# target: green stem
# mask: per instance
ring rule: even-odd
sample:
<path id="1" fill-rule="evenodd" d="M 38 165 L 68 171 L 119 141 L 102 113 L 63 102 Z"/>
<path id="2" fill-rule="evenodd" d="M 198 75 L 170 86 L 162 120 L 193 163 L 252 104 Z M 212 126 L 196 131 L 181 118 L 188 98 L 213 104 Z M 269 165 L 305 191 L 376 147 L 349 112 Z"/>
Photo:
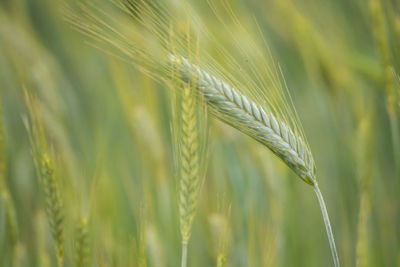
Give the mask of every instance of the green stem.
<path id="1" fill-rule="evenodd" d="M 318 199 L 320 207 L 324 222 L 328 238 L 332 256 L 334 262 L 334 266 L 336 267 L 340 267 L 340 265 L 338 255 L 336 249 L 335 243 L 329 218 L 325 203 L 322 195 L 317 183 L 315 183 L 313 187 Z"/>
<path id="2" fill-rule="evenodd" d="M 400 174 L 400 152 L 399 147 L 400 149 L 399 131 L 398 118 L 395 112 L 398 112 L 394 110 L 394 114 L 389 114 L 391 131 L 393 148 L 393 152 L 395 165 L 395 167 L 396 174 L 399 178 Z"/>
<path id="3" fill-rule="evenodd" d="M 187 265 L 187 242 L 182 242 L 182 260 L 181 265 L 182 267 L 186 267 Z"/>

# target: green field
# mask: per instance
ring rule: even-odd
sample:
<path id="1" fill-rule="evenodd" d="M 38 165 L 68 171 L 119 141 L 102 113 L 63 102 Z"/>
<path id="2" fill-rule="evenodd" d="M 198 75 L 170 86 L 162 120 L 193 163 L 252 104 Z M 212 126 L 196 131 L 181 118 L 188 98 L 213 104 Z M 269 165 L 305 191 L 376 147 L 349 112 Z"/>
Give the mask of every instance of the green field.
<path id="1" fill-rule="evenodd" d="M 400 2 L 396 0 L 6 0 L 0 0 L 0 267 L 40 266 L 104 266 L 173 267 L 182 266 L 182 238 L 187 244 L 187 267 L 271 266 L 308 267 L 334 266 L 322 215 L 312 185 L 317 182 L 325 200 L 341 266 L 374 267 L 400 265 Z M 276 116 L 282 138 L 290 133 L 292 127 L 297 143 L 302 139 L 316 166 L 315 177 L 301 177 L 300 166 L 291 166 L 283 152 L 272 153 L 275 144 L 263 139 L 259 121 L 248 122 L 242 119 L 259 115 L 253 106 L 247 109 L 245 103 L 227 108 L 218 96 L 205 93 L 210 84 L 191 76 L 190 69 L 197 67 L 215 76 L 226 83 Z M 167 52 L 191 59 L 186 68 L 180 58 L 164 64 Z"/>

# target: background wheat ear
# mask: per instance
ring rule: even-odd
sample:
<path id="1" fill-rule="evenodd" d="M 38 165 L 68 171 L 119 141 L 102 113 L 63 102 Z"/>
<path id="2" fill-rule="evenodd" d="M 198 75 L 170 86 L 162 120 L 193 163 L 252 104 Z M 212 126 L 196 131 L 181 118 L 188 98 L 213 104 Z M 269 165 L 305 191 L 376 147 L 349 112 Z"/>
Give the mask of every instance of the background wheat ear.
<path id="1" fill-rule="evenodd" d="M 394 62 L 392 62 L 391 52 L 390 36 L 388 36 L 388 32 L 387 19 L 385 15 L 384 5 L 381 0 L 368 0 L 369 8 L 373 33 L 378 53 L 380 58 L 381 70 L 383 77 L 383 88 L 386 99 L 386 108 L 389 119 L 393 149 L 393 154 L 395 162 L 396 174 L 400 178 L 400 141 L 399 109 L 398 100 L 399 102 L 399 97 L 396 86 L 396 78 L 393 74 L 393 68 Z"/>
<path id="2" fill-rule="evenodd" d="M 192 91 L 187 85 L 183 89 L 181 104 L 181 118 L 182 122 L 181 131 L 181 135 L 182 139 L 180 147 L 181 169 L 181 175 L 179 191 L 179 206 L 182 241 L 186 245 L 190 237 L 192 224 L 195 214 L 200 181 L 199 176 L 199 157 L 198 152 L 199 146 L 197 129 L 198 128 L 195 111 L 195 103 Z"/>
<path id="3" fill-rule="evenodd" d="M 2 200 L 4 208 L 5 214 L 4 213 L 6 228 L 7 236 L 11 257 L 11 262 L 12 266 L 17 266 L 18 264 L 17 246 L 19 237 L 18 236 L 18 229 L 16 213 L 14 202 L 10 194 L 10 191 L 7 185 L 6 173 L 7 167 L 6 158 L 7 160 L 6 151 L 6 142 L 5 138 L 3 116 L 2 108 L 0 105 L 0 196 Z"/>
<path id="4" fill-rule="evenodd" d="M 201 112 L 201 106 L 190 83 L 177 82 L 177 86 L 181 86 L 180 93 L 174 95 L 179 97 L 175 105 L 179 104 L 175 111 L 174 126 L 177 160 L 179 171 L 179 187 L 178 200 L 180 224 L 180 229 L 182 241 L 182 252 L 181 267 L 187 266 L 187 250 L 192 228 L 193 221 L 196 213 L 198 197 L 201 186 L 201 180 L 206 168 L 200 168 L 204 162 L 202 155 L 204 151 L 201 140 L 205 140 L 205 133 L 200 130 L 202 122 L 206 120 L 205 112 Z M 202 115 L 202 118 L 197 118 Z"/>
<path id="5" fill-rule="evenodd" d="M 223 267 L 227 266 L 227 260 L 228 244 L 230 227 L 229 222 L 231 215 L 231 207 L 229 204 L 229 206 L 226 213 L 227 213 L 223 218 L 223 219 L 220 223 L 220 227 L 219 231 L 220 231 L 218 239 L 218 248 L 216 266 L 219 267 Z"/>
<path id="6" fill-rule="evenodd" d="M 75 263 L 77 267 L 82 267 L 89 266 L 88 255 L 89 255 L 88 224 L 88 218 L 86 217 L 82 217 L 77 224 L 76 228 L 75 239 Z"/>
<path id="7" fill-rule="evenodd" d="M 25 119 L 25 126 L 28 133 L 37 174 L 39 181 L 39 185 L 43 199 L 44 205 L 51 234 L 53 238 L 58 266 L 64 266 L 64 215 L 63 202 L 59 185 L 59 181 L 57 181 L 53 160 L 52 160 L 48 150 L 47 143 L 42 122 L 39 113 L 37 100 L 26 91 L 25 92 L 25 98 L 29 113 L 30 120 Z"/>

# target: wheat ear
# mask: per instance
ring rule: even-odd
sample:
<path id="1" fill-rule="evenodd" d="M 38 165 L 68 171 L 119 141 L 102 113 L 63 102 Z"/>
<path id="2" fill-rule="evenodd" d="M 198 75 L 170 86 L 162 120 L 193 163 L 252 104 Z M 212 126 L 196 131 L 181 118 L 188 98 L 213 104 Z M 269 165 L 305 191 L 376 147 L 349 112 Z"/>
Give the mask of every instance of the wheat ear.
<path id="1" fill-rule="evenodd" d="M 8 240 L 11 251 L 12 257 L 11 261 L 13 266 L 17 266 L 18 257 L 17 253 L 18 235 L 18 229 L 16 213 L 15 206 L 8 187 L 6 179 L 6 159 L 5 138 L 4 129 L 2 108 L 0 108 L 0 196 L 3 200 L 5 212 L 5 224 L 6 222 Z"/>
<path id="2" fill-rule="evenodd" d="M 170 54 L 170 60 L 177 65 L 184 79 L 189 81 L 193 81 L 217 117 L 265 145 L 280 158 L 302 179 L 308 184 L 313 185 L 315 181 L 315 170 L 313 158 L 306 144 L 301 137 L 296 135 L 285 123 L 279 120 L 270 112 L 254 102 L 224 82 L 209 74 L 198 67 L 192 64 L 185 57 L 176 57 Z"/>
<path id="3" fill-rule="evenodd" d="M 220 231 L 218 250 L 217 258 L 216 267 L 223 267 L 227 266 L 227 250 L 229 234 L 229 223 L 231 215 L 231 206 L 229 206 L 226 218 L 226 222 L 223 226 L 225 227 L 221 233 Z"/>
<path id="4" fill-rule="evenodd" d="M 64 266 L 64 216 L 63 203 L 59 186 L 55 175 L 54 164 L 48 153 L 48 149 L 42 123 L 36 106 L 35 99 L 26 92 L 26 102 L 30 112 L 30 116 L 32 123 L 32 127 L 26 119 L 25 124 L 28 133 L 34 161 L 39 180 L 39 184 L 43 198 L 47 217 L 53 239 L 55 243 L 55 247 L 57 260 L 60 267 Z"/>
<path id="5" fill-rule="evenodd" d="M 52 235 L 56 243 L 55 245 L 58 263 L 59 266 L 64 266 L 64 235 L 63 222 L 64 218 L 63 209 L 63 205 L 59 188 L 54 173 L 54 169 L 53 164 L 50 158 L 47 153 L 43 153 L 40 165 L 40 177 L 45 203 L 45 207 L 49 222 Z"/>
<path id="6" fill-rule="evenodd" d="M 399 110 L 397 105 L 398 101 L 396 93 L 395 82 L 395 77 L 393 74 L 393 66 L 391 57 L 390 42 L 390 37 L 387 32 L 386 26 L 385 15 L 383 8 L 384 7 L 381 0 L 369 0 L 369 7 L 371 15 L 371 25 L 374 32 L 374 36 L 380 58 L 383 76 L 384 78 L 384 86 L 386 97 L 386 107 L 389 119 L 393 149 L 394 160 L 396 171 L 396 175 L 400 178 L 400 140 L 399 118 L 398 114 Z"/>
<path id="7" fill-rule="evenodd" d="M 171 54 L 169 57 L 171 62 L 177 65 L 184 81 L 193 82 L 210 107 L 212 112 L 220 119 L 265 145 L 275 154 L 280 158 L 305 182 L 312 185 L 317 196 L 322 214 L 329 242 L 333 260 L 336 267 L 340 266 L 330 222 L 324 201 L 315 177 L 315 167 L 312 155 L 308 147 L 301 137 L 293 132 L 287 124 L 276 118 L 274 114 L 265 109 L 260 105 L 248 99 L 241 93 L 224 82 L 209 74 L 190 62 L 185 57 L 177 57 Z"/>
<path id="8" fill-rule="evenodd" d="M 0 195 L 4 204 L 5 214 L 6 234 L 7 232 L 8 243 L 11 250 L 11 258 L 12 266 L 18 266 L 18 256 L 17 252 L 18 238 L 18 230 L 16 214 L 14 203 L 10 195 L 8 188 L 4 187 L 5 188 L 0 188 Z"/>
<path id="9" fill-rule="evenodd" d="M 189 85 L 184 85 L 182 90 L 181 109 L 181 142 L 180 146 L 181 168 L 181 173 L 179 199 L 180 225 L 180 229 L 182 237 L 182 260 L 181 265 L 184 267 L 187 265 L 187 247 L 191 232 L 192 223 L 195 215 L 197 200 L 199 189 L 199 146 L 197 129 L 196 106 L 194 95 Z"/>
<path id="10" fill-rule="evenodd" d="M 76 266 L 79 267 L 83 267 L 88 266 L 88 256 L 89 252 L 88 239 L 88 221 L 86 217 L 82 217 L 84 218 L 81 218 L 77 225 L 76 230 L 75 251 L 75 256 Z"/>

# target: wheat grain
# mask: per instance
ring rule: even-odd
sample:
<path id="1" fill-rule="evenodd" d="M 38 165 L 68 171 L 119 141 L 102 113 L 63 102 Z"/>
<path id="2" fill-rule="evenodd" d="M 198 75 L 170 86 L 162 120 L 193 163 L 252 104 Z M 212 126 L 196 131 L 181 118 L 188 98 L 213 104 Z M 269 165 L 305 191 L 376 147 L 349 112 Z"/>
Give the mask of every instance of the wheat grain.
<path id="1" fill-rule="evenodd" d="M 190 63 L 186 58 L 170 55 L 170 60 L 177 65 L 184 79 L 193 82 L 196 86 L 216 115 L 218 117 L 227 123 L 245 133 L 266 146 L 279 157 L 302 179 L 307 183 L 311 185 L 315 184 L 315 167 L 313 159 L 309 149 L 301 137 L 296 135 L 285 123 L 277 119 L 272 113 L 265 109 L 260 105 L 250 100 L 238 91 L 222 81 L 204 71 L 198 67 Z"/>

